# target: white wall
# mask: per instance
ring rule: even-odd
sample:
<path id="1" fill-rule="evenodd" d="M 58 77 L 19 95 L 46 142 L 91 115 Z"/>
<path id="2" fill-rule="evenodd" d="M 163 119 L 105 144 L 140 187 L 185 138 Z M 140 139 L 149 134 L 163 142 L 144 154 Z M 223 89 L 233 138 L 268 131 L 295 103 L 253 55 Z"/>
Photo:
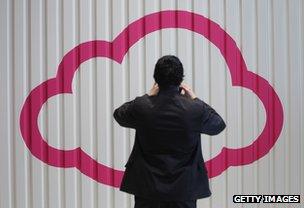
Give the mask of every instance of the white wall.
<path id="1" fill-rule="evenodd" d="M 56 76 L 58 66 L 65 54 L 81 43 L 93 40 L 112 41 L 130 23 L 148 14 L 164 10 L 183 10 L 193 12 L 208 18 L 218 24 L 233 38 L 241 52 L 248 69 L 266 79 L 276 92 L 283 106 L 284 117 L 282 131 L 274 146 L 265 156 L 247 165 L 230 167 L 219 175 L 210 179 L 212 197 L 198 200 L 198 207 L 224 208 L 247 207 L 274 207 L 274 205 L 241 204 L 237 205 L 232 203 L 232 195 L 237 194 L 302 194 L 301 203 L 283 207 L 303 207 L 304 181 L 304 58 L 304 2 L 300 0 L 198 0 L 186 1 L 182 0 L 110 1 L 51 0 L 47 1 L 33 0 L 0 0 L 0 16 L 0 96 L 0 208 L 41 208 L 85 207 L 124 208 L 135 206 L 133 196 L 119 191 L 118 188 L 95 181 L 75 168 L 62 168 L 49 165 L 34 156 L 26 145 L 21 134 L 19 122 L 21 110 L 27 97 L 32 90 L 43 82 Z M 260 99 L 249 89 L 232 85 L 231 77 L 225 60 L 217 47 L 204 37 L 196 33 L 183 29 L 167 28 L 148 34 L 131 47 L 120 64 L 107 58 L 93 58 L 81 64 L 72 81 L 72 92 L 53 96 L 43 105 L 38 118 L 39 129 L 44 140 L 51 146 L 58 149 L 70 150 L 79 147 L 98 163 L 123 171 L 134 141 L 135 130 L 120 127 L 112 117 L 113 110 L 124 102 L 148 92 L 154 81 L 152 76 L 155 62 L 161 55 L 174 54 L 181 58 L 185 69 L 185 81 L 191 85 L 198 96 L 214 107 L 226 121 L 227 127 L 222 133 L 213 137 L 202 135 L 203 156 L 207 161 L 218 155 L 224 146 L 231 148 L 239 148 L 252 144 L 262 131 L 266 120 L 265 109 Z"/>

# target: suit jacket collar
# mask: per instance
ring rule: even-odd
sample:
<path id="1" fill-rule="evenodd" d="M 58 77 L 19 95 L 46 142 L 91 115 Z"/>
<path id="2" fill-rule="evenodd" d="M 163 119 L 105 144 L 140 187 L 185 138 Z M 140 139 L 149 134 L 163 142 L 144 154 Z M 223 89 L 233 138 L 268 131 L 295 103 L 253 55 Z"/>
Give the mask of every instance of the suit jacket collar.
<path id="1" fill-rule="evenodd" d="M 170 85 L 166 87 L 159 88 L 159 94 L 175 94 L 179 93 L 179 86 L 174 85 Z"/>

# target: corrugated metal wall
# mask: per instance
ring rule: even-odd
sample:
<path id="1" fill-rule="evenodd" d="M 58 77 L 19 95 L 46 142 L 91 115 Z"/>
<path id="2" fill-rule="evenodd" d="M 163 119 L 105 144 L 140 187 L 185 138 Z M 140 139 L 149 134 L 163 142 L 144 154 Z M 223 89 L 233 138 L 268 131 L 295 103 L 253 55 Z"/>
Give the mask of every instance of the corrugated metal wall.
<path id="1" fill-rule="evenodd" d="M 263 151 L 264 146 L 258 146 L 251 155 L 237 154 L 237 158 L 225 158 L 215 166 L 209 166 L 212 197 L 198 201 L 198 207 L 222 208 L 249 207 L 281 207 L 273 204 L 236 205 L 232 203 L 232 195 L 237 194 L 302 194 L 302 203 L 284 207 L 303 207 L 304 181 L 304 52 L 304 2 L 300 0 L 240 0 L 144 1 L 50 0 L 46 1 L 34 0 L 0 0 L 0 51 L 0 119 L 0 208 L 64 207 L 125 208 L 134 206 L 133 196 L 119 191 L 117 187 L 133 144 L 135 131 L 120 127 L 112 117 L 113 110 L 124 102 L 148 92 L 154 81 L 152 76 L 155 62 L 161 55 L 174 54 L 181 58 L 185 69 L 185 81 L 191 85 L 198 96 L 214 107 L 225 119 L 228 127 L 220 134 L 213 137 L 202 135 L 203 157 L 208 161 L 220 154 L 223 147 L 239 148 L 251 145 L 264 131 L 263 144 L 274 142 L 274 146 L 257 160 L 256 156 Z M 158 22 L 148 21 L 120 36 L 128 39 L 114 45 L 83 45 L 76 49 L 79 44 L 94 40 L 112 41 L 131 23 L 146 15 L 165 10 L 181 10 L 195 13 L 192 30 L 208 31 L 205 35 L 180 27 L 165 28 L 143 35 L 146 29 L 153 28 Z M 223 55 L 233 53 L 231 44 L 223 54 L 228 38 L 221 33 L 215 34 L 217 27 L 209 30 L 215 24 L 200 24 L 201 17 L 205 17 L 220 26 L 235 42 L 241 53 L 248 70 L 260 76 L 254 76 L 252 89 L 236 85 L 229 65 Z M 28 104 L 32 108 L 26 108 L 26 100 L 36 87 L 58 75 L 62 80 L 43 87 L 34 94 Z M 79 160 L 68 157 L 81 155 L 79 151 L 74 154 L 51 151 L 51 146 L 57 150 L 81 150 L 86 156 Z M 62 63 L 61 72 L 59 65 L 65 55 L 73 49 L 76 54 L 72 62 Z M 39 135 L 35 130 L 35 119 L 29 116 L 37 110 L 39 102 L 42 108 L 37 111 Z M 225 162 L 234 160 L 246 162 L 223 169 Z M 266 96 L 268 111 L 253 89 Z M 230 58 L 230 64 L 245 67 L 240 60 Z M 78 64 L 82 64 L 74 74 L 65 71 Z M 187 15 L 177 16 L 180 25 L 187 21 Z M 114 59 L 101 57 L 93 58 L 98 53 L 106 53 Z M 240 84 L 244 84 L 241 71 L 236 71 Z M 41 142 L 32 138 L 42 138 L 49 146 L 43 147 Z M 164 19 L 163 24 L 169 24 L 177 19 Z M 79 163 L 85 162 L 76 169 L 75 161 Z M 125 56 L 120 55 L 131 45 Z M 21 112 L 23 108 L 26 116 L 22 117 Z M 107 167 L 115 169 L 112 173 Z M 264 83 L 258 77 L 265 78 Z M 267 122 L 268 131 L 264 129 Z"/>

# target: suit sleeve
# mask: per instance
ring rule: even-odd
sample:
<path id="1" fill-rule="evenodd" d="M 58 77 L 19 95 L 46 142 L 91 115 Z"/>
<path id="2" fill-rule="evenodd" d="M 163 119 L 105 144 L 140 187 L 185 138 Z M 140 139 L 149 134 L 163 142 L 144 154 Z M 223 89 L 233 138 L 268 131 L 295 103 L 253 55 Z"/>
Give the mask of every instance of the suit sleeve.
<path id="1" fill-rule="evenodd" d="M 203 101 L 198 98 L 196 98 L 194 99 L 201 103 L 203 112 L 202 116 L 201 127 L 201 131 L 199 132 L 209 135 L 216 135 L 223 131 L 226 127 L 226 124 L 222 118 L 213 108 Z"/>
<path id="2" fill-rule="evenodd" d="M 134 109 L 135 101 L 137 99 L 135 99 L 128 102 L 126 102 L 116 109 L 114 111 L 113 116 L 115 119 L 119 124 L 121 126 L 129 128 L 134 128 L 135 130 L 136 126 L 137 120 L 136 121 Z"/>

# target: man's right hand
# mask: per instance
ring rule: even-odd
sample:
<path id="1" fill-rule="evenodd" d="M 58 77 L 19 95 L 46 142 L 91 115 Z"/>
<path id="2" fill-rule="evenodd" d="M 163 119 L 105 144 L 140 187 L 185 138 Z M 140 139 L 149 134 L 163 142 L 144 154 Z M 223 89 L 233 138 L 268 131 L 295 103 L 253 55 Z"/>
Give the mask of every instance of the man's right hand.
<path id="1" fill-rule="evenodd" d="M 182 87 L 182 91 L 181 93 L 186 95 L 188 97 L 192 99 L 195 99 L 197 97 L 190 87 L 191 86 L 186 85 L 188 84 L 182 83 L 180 85 L 181 89 Z"/>
<path id="2" fill-rule="evenodd" d="M 157 95 L 159 91 L 159 87 L 157 83 L 155 82 L 150 90 L 148 94 L 149 96 L 153 96 Z"/>

